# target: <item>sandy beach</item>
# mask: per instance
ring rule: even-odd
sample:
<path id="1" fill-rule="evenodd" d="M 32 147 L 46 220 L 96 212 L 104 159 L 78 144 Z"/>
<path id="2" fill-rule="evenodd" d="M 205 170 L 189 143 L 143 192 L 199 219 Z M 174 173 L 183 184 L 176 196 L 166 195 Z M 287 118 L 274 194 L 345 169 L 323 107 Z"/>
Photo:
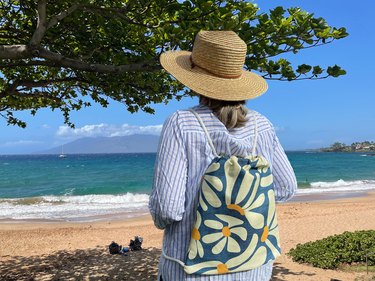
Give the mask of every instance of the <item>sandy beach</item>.
<path id="1" fill-rule="evenodd" d="M 16 222 L 0 222 L 0 280 L 149 280 L 156 280 L 157 265 L 160 252 L 163 232 L 155 228 L 149 215 L 125 220 L 110 220 L 105 222 L 77 223 L 46 222 L 36 221 Z M 282 242 L 283 254 L 275 263 L 273 276 L 272 280 L 285 280 L 289 281 L 300 280 L 352 280 L 366 273 L 353 273 L 341 271 L 325 270 L 295 263 L 285 254 L 299 243 L 320 239 L 330 235 L 337 234 L 348 231 L 375 229 L 375 191 L 362 196 L 344 198 L 325 200 L 321 196 L 313 197 L 314 201 L 306 201 L 306 197 L 296 201 L 278 205 L 278 215 Z M 127 256 L 117 255 L 109 255 L 107 247 L 112 240 L 126 246 L 135 235 L 141 235 L 144 239 L 143 246 L 144 250 L 136 252 L 130 252 Z"/>

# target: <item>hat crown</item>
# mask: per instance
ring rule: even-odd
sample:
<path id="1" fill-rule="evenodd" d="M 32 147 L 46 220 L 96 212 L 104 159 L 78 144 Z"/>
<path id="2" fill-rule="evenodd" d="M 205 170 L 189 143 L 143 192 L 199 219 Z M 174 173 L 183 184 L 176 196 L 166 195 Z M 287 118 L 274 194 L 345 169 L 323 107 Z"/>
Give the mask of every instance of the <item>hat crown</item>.
<path id="1" fill-rule="evenodd" d="M 196 36 L 192 52 L 191 58 L 194 65 L 198 66 L 219 77 L 228 78 L 237 78 L 241 76 L 246 57 L 247 47 L 246 43 L 233 31 L 201 31 Z"/>
<path id="2" fill-rule="evenodd" d="M 162 67 L 176 79 L 195 93 L 214 99 L 232 101 L 239 101 L 254 98 L 264 93 L 268 87 L 264 78 L 259 75 L 243 69 L 247 51 L 247 47 L 244 41 L 235 33 L 231 31 L 202 31 L 197 34 L 192 52 L 182 50 L 176 51 L 169 51 L 161 54 L 160 61 Z"/>

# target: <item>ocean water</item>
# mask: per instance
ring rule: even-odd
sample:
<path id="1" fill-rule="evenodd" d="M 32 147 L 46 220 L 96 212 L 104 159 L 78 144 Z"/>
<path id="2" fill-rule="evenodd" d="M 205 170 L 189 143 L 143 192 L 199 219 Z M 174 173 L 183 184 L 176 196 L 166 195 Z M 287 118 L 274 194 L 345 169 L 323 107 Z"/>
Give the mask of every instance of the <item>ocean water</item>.
<path id="1" fill-rule="evenodd" d="M 108 216 L 129 217 L 148 213 L 147 207 L 149 194 L 151 190 L 155 157 L 154 153 L 147 154 L 107 154 L 69 155 L 65 158 L 60 158 L 56 155 L 0 155 L 0 220 L 23 220 L 28 219 L 66 221 L 82 221 L 105 220 Z M 360 191 L 375 189 L 375 157 L 365 153 L 329 153 L 307 152 L 288 152 L 288 156 L 296 173 L 299 187 L 299 194 Z"/>

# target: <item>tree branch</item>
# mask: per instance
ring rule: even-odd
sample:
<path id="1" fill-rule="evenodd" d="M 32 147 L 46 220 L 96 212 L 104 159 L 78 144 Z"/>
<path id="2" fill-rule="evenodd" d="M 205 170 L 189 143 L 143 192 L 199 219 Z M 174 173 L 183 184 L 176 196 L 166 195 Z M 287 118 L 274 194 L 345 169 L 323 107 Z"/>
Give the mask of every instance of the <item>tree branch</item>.
<path id="1" fill-rule="evenodd" d="M 49 22 L 47 28 L 48 29 L 55 25 L 63 19 L 78 9 L 82 5 L 78 4 L 74 4 L 65 11 L 61 12 L 52 18 Z"/>
<path id="2" fill-rule="evenodd" d="M 129 11 L 125 8 L 118 8 L 100 7 L 93 5 L 80 5 L 80 7 L 78 7 L 84 9 L 82 10 L 90 11 L 97 14 L 104 16 L 104 12 L 109 12 L 113 13 L 117 16 L 129 23 L 132 24 L 148 28 L 156 28 L 161 24 L 154 25 L 146 24 L 135 20 L 124 15 Z M 181 19 L 174 21 L 163 21 L 163 24 L 177 24 L 182 22 L 193 21 L 194 21 L 202 17 L 204 17 L 218 10 L 218 8 L 215 8 L 205 13 L 203 13 L 193 18 L 189 18 Z M 152 3 L 152 0 L 145 9 L 139 13 L 137 14 L 141 15 L 146 11 Z"/>
<path id="3" fill-rule="evenodd" d="M 67 58 L 57 53 L 52 52 L 43 48 L 39 48 L 39 57 L 55 62 L 55 65 L 58 66 L 79 70 L 91 72 L 106 73 L 121 73 L 133 71 L 140 72 L 161 70 L 161 66 L 157 65 L 148 65 L 152 62 L 156 62 L 156 58 L 149 61 L 131 64 L 125 65 L 118 65 L 92 64 L 76 59 Z"/>
<path id="4" fill-rule="evenodd" d="M 16 67 L 20 67 L 39 66 L 44 66 L 55 67 L 59 67 L 61 66 L 57 66 L 54 62 L 35 60 L 32 60 L 27 62 L 23 61 L 19 61 L 10 63 L 3 63 L 5 64 L 0 63 L 0 69 Z"/>
<path id="5" fill-rule="evenodd" d="M 61 99 L 60 98 L 55 96 L 51 96 L 50 93 L 42 91 L 30 93 L 21 92 L 17 91 L 16 91 L 12 94 L 18 97 L 22 97 L 24 98 L 28 97 L 33 98 L 44 98 L 53 100 L 57 101 L 61 101 Z"/>
<path id="6" fill-rule="evenodd" d="M 53 79 L 48 79 L 35 81 L 33 80 L 19 80 L 14 82 L 16 85 L 16 87 L 23 86 L 27 89 L 32 88 L 40 87 L 44 87 L 49 85 L 53 83 L 73 82 L 81 82 L 88 83 L 88 81 L 78 77 L 65 77 L 67 78 Z"/>
<path id="7" fill-rule="evenodd" d="M 10 109 L 10 106 L 6 105 L 2 106 L 3 105 L 0 105 L 0 116 L 4 117 L 5 119 L 5 117 L 1 112 L 6 110 Z"/>
<path id="8" fill-rule="evenodd" d="M 93 10 L 91 11 L 97 10 L 111 12 L 120 13 L 124 14 L 128 12 L 128 9 L 124 8 L 119 8 L 101 7 L 96 6 L 98 5 L 93 5 L 87 4 L 85 5 L 83 4 L 79 6 L 86 10 Z"/>
<path id="9" fill-rule="evenodd" d="M 320 43 L 321 39 L 317 39 L 314 44 L 310 44 L 310 46 L 303 46 L 297 49 L 292 46 L 288 45 L 287 46 L 284 50 L 282 50 L 276 54 L 272 55 L 268 55 L 260 57 L 250 56 L 246 59 L 251 60 L 259 60 L 266 59 L 277 56 L 281 54 L 282 54 L 294 51 L 295 50 L 302 50 L 317 47 L 325 45 L 332 43 L 335 39 L 333 39 L 324 43 Z"/>
<path id="10" fill-rule="evenodd" d="M 81 5 L 82 9 L 88 11 L 90 11 L 96 14 L 103 16 L 105 12 L 109 12 L 113 13 L 122 19 L 130 24 L 132 24 L 148 28 L 154 28 L 158 26 L 154 26 L 135 21 L 135 20 L 125 16 L 125 14 L 127 11 L 126 9 L 116 8 L 107 8 L 99 7 L 92 5 Z"/>
<path id="11" fill-rule="evenodd" d="M 4 68 L 17 66 L 24 67 L 40 65 L 44 66 L 59 67 L 64 67 L 83 71 L 103 73 L 122 73 L 136 71 L 136 72 L 157 71 L 161 69 L 161 66 L 156 64 L 157 58 L 152 59 L 148 61 L 124 65 L 91 64 L 81 60 L 68 58 L 43 48 L 32 51 L 36 54 L 31 53 L 26 45 L 0 45 L 0 59 L 25 59 L 35 57 L 44 58 L 46 61 L 15 62 L 2 64 L 0 62 L 0 69 Z"/>
<path id="12" fill-rule="evenodd" d="M 47 19 L 46 10 L 47 0 L 39 0 L 38 3 L 38 20 L 37 27 L 30 41 L 30 46 L 35 47 L 39 46 L 45 33 L 47 29 Z"/>
<path id="13" fill-rule="evenodd" d="M 286 78 L 281 77 L 277 78 L 266 77 L 270 75 L 268 74 L 266 74 L 262 76 L 264 79 L 269 80 L 288 81 L 287 82 L 293 81 L 308 80 L 318 80 L 325 79 L 329 77 L 329 75 L 319 77 L 315 77 L 314 75 L 309 77 L 299 78 L 295 78 L 291 80 L 289 80 Z"/>
<path id="14" fill-rule="evenodd" d="M 28 58 L 30 55 L 29 49 L 28 49 L 27 45 L 0 45 L 0 59 L 21 59 Z"/>
<path id="15" fill-rule="evenodd" d="M 44 87 L 48 86 L 53 83 L 76 82 L 90 83 L 88 81 L 82 78 L 78 77 L 64 77 L 66 78 L 54 79 L 48 79 L 36 81 L 32 80 L 16 80 L 0 93 L 0 99 L 5 97 L 8 96 L 20 96 L 25 97 L 33 95 L 31 94 L 20 92 L 27 90 L 31 88 L 35 88 Z M 21 89 L 16 89 L 21 86 L 25 87 Z M 48 92 L 44 92 L 42 93 L 46 93 Z M 45 95 L 42 97 L 46 97 Z M 41 93 L 43 92 L 38 92 Z"/>
<path id="16" fill-rule="evenodd" d="M 201 14 L 195 17 L 190 18 L 186 18 L 172 21 L 165 21 L 162 23 L 167 24 L 180 24 L 182 22 L 196 21 L 198 19 L 209 15 L 213 13 L 219 9 L 217 8 L 215 8 L 211 10 Z"/>
<path id="17" fill-rule="evenodd" d="M 100 50 L 100 47 L 96 48 L 94 48 L 91 52 L 83 56 L 81 56 L 81 60 L 82 59 L 86 60 L 90 58 L 94 55 L 94 53 Z"/>

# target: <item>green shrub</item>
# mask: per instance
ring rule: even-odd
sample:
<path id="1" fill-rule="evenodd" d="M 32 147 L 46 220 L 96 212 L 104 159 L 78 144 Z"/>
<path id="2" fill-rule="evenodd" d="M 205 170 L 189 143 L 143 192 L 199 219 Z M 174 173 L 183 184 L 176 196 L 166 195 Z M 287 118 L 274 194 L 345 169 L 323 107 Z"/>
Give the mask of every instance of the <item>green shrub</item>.
<path id="1" fill-rule="evenodd" d="M 366 263 L 366 253 L 368 253 L 368 265 L 375 265 L 375 230 L 369 230 L 367 231 L 345 232 L 341 234 L 332 236 L 319 240 L 303 244 L 299 244 L 294 248 L 289 251 L 288 255 L 292 257 L 293 261 L 301 263 L 307 263 L 319 268 L 330 269 L 337 268 L 338 265 L 346 263 L 348 264 L 357 263 Z"/>

